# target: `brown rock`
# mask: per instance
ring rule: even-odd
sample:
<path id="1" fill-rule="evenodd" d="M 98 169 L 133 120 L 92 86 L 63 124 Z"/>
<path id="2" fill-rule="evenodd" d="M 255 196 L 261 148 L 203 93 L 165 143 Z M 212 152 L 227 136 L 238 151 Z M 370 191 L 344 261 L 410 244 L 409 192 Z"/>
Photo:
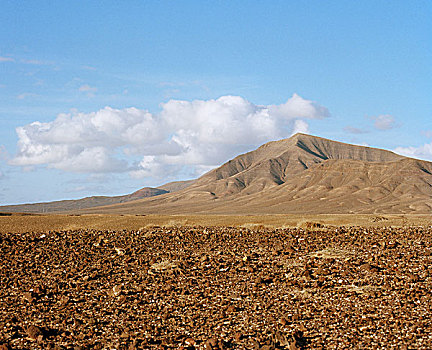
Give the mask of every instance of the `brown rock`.
<path id="1" fill-rule="evenodd" d="M 291 316 L 291 320 L 294 321 L 298 321 L 300 318 L 299 314 L 294 314 Z"/>
<path id="2" fill-rule="evenodd" d="M 205 228 L 211 234 L 202 235 L 204 228 L 179 227 L 171 228 L 142 228 L 139 233 L 125 230 L 120 231 L 74 230 L 51 233 L 50 239 L 35 240 L 41 233 L 3 234 L 0 226 L 0 279 L 4 298 L 0 318 L 0 344 L 7 340 L 13 348 L 75 349 L 102 349 L 107 346 L 125 349 L 183 348 L 230 349 L 295 349 L 372 348 L 378 339 L 380 348 L 403 348 L 404 344 L 425 349 L 431 348 L 429 335 L 432 303 L 428 293 L 432 288 L 432 227 L 377 228 L 341 227 L 315 232 L 293 228 L 282 229 L 222 227 Z M 39 327 L 31 339 L 25 328 L 32 324 Z M 272 254 L 275 249 L 285 251 L 288 246 L 294 247 L 292 254 Z M 93 245 L 99 235 L 107 239 L 98 249 Z M 378 245 L 382 242 L 404 242 L 390 250 L 387 245 Z M 127 253 L 122 256 L 116 254 L 113 247 L 123 247 Z M 157 265 L 152 274 L 148 273 L 151 259 Z M 113 297 L 113 286 L 121 286 L 119 295 Z M 186 344 L 186 338 L 194 339 L 195 345 Z M 209 262 L 200 262 L 201 257 L 210 257 Z M 307 269 L 314 280 L 307 279 Z M 50 331 L 41 325 L 57 328 Z M 85 276 L 91 277 L 84 283 Z"/>
<path id="3" fill-rule="evenodd" d="M 34 325 L 31 325 L 31 326 L 27 328 L 26 333 L 31 340 L 38 340 L 42 338 L 43 338 L 43 332 L 42 328 L 39 327 Z"/>
<path id="4" fill-rule="evenodd" d="M 23 298 L 30 303 L 33 303 L 34 299 L 35 300 L 34 296 L 32 292 L 24 292 L 23 294 Z"/>
<path id="5" fill-rule="evenodd" d="M 279 323 L 283 326 L 287 325 L 288 323 L 287 319 L 283 317 L 279 319 Z"/>
<path id="6" fill-rule="evenodd" d="M 302 277 L 303 275 L 306 279 L 310 279 L 311 277 L 311 271 L 309 269 L 305 269 L 302 274 Z"/>
<path id="7" fill-rule="evenodd" d="M 260 347 L 260 350 L 275 350 L 275 346 L 273 345 L 264 345 Z"/>
<path id="8" fill-rule="evenodd" d="M 226 349 L 225 343 L 224 341 L 220 339 L 218 342 L 218 346 L 220 350 L 222 350 Z"/>
<path id="9" fill-rule="evenodd" d="M 301 346 L 300 348 L 295 341 L 294 341 L 290 342 L 290 343 L 288 347 L 289 350 L 301 350 Z"/>
<path id="10" fill-rule="evenodd" d="M 290 342 L 287 336 L 283 333 L 279 331 L 276 331 L 274 335 L 274 339 L 276 343 L 283 347 L 289 346 L 290 344 Z"/>
<path id="11" fill-rule="evenodd" d="M 125 338 L 129 338 L 129 336 L 128 332 L 125 331 L 120 334 L 120 338 L 127 339 Z"/>
<path id="12" fill-rule="evenodd" d="M 196 344 L 195 340 L 192 338 L 186 338 L 184 342 L 185 342 L 185 344 L 191 347 L 194 347 Z"/>
<path id="13" fill-rule="evenodd" d="M 214 349 L 217 349 L 218 345 L 218 343 L 216 339 L 215 338 L 212 338 L 208 339 L 205 343 L 205 348 L 210 350 Z"/>
<path id="14" fill-rule="evenodd" d="M 227 309 L 226 312 L 228 313 L 232 313 L 236 311 L 236 307 L 234 305 L 230 305 Z"/>
<path id="15" fill-rule="evenodd" d="M 64 306 L 64 305 L 68 304 L 68 303 L 70 299 L 70 298 L 66 296 L 62 296 L 60 300 L 60 304 Z"/>

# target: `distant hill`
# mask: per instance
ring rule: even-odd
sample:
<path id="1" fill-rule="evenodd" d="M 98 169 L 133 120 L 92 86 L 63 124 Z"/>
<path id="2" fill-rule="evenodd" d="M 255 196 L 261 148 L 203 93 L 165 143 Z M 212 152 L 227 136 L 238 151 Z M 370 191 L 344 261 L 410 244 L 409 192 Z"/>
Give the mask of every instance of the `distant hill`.
<path id="1" fill-rule="evenodd" d="M 158 189 L 164 190 L 168 192 L 176 192 L 184 189 L 188 187 L 193 184 L 196 180 L 188 180 L 184 181 L 176 181 L 168 183 L 158 187 Z"/>
<path id="2" fill-rule="evenodd" d="M 303 134 L 297 134 L 288 139 L 270 142 L 253 151 L 240 155 L 217 168 L 205 174 L 185 189 L 172 193 L 123 204 L 91 209 L 90 212 L 119 213 L 123 212 L 140 213 L 213 213 L 221 214 L 330 213 L 431 213 L 432 203 L 432 163 L 405 157 L 386 150 L 348 144 Z"/>
<path id="3" fill-rule="evenodd" d="M 339 213 L 403 213 L 430 214 L 432 206 L 432 163 L 401 156 L 389 151 L 368 147 L 352 145 L 305 134 L 296 134 L 290 138 L 267 143 L 255 150 L 238 156 L 194 181 L 167 184 L 158 188 L 170 192 L 151 196 L 148 195 L 136 200 L 130 196 L 126 200 L 96 205 L 94 198 L 92 205 L 77 211 L 84 213 L 179 214 L 273 214 L 296 213 L 302 214 Z M 7 211 L 4 206 L 0 211 Z"/>
<path id="4" fill-rule="evenodd" d="M 85 209 L 115 204 L 128 202 L 144 198 L 153 197 L 183 189 L 193 183 L 193 179 L 188 181 L 178 181 L 165 184 L 158 188 L 145 187 L 130 194 L 118 196 L 93 196 L 75 200 L 65 200 L 42 203 L 24 204 L 20 205 L 4 206 L 0 207 L 1 212 L 41 213 L 65 212 Z"/>

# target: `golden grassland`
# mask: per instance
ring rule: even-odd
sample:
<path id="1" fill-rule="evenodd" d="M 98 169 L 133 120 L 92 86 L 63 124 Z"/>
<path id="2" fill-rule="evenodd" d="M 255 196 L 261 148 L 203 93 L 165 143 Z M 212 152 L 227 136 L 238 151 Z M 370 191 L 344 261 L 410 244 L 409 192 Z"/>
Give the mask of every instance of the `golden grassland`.
<path id="1" fill-rule="evenodd" d="M 88 229 L 121 231 L 122 230 L 138 230 L 154 226 L 174 227 L 179 226 L 215 226 L 246 227 L 251 229 L 260 227 L 277 228 L 302 227 L 307 228 L 335 226 L 351 226 L 374 227 L 392 226 L 396 227 L 405 226 L 427 226 L 432 225 L 432 215 L 402 215 L 343 214 L 300 215 L 294 214 L 272 215 L 140 215 L 87 214 L 83 215 L 48 214 L 44 215 L 19 214 L 0 214 L 0 232 L 39 232 Z"/>

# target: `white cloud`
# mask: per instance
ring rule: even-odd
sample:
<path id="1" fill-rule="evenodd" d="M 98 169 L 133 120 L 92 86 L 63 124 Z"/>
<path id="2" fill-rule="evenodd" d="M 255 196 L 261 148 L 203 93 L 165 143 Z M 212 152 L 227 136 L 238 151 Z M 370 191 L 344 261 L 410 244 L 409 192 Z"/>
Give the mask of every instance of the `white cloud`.
<path id="1" fill-rule="evenodd" d="M 308 134 L 309 132 L 309 125 L 303 120 L 302 120 L 298 119 L 300 120 L 295 120 L 294 122 L 292 134 L 301 133 Z"/>
<path id="2" fill-rule="evenodd" d="M 379 130 L 388 130 L 393 129 L 397 126 L 394 117 L 390 115 L 386 114 L 384 115 L 374 116 L 370 117 L 374 122 L 374 127 Z"/>
<path id="3" fill-rule="evenodd" d="M 157 156 L 151 155 L 147 155 L 142 158 L 135 170 L 130 171 L 130 176 L 134 178 L 158 178 L 169 177 L 172 173 L 172 169 L 168 169 L 173 167 L 173 166 L 169 167 L 168 164 L 164 164 L 158 160 Z M 174 166 L 177 170 L 180 167 Z"/>
<path id="4" fill-rule="evenodd" d="M 6 160 L 10 157 L 9 156 L 5 146 L 4 145 L 0 145 L 0 160 Z"/>
<path id="5" fill-rule="evenodd" d="M 86 93 L 87 97 L 94 97 L 94 93 L 97 92 L 98 89 L 95 87 L 90 86 L 86 84 L 81 86 L 80 85 L 79 90 L 78 88 L 79 92 Z"/>
<path id="6" fill-rule="evenodd" d="M 423 135 L 428 138 L 432 138 L 432 130 L 426 130 L 421 132 L 422 134 Z"/>
<path id="7" fill-rule="evenodd" d="M 21 100 L 31 97 L 37 97 L 38 95 L 34 93 L 24 93 L 17 95 L 17 97 L 16 98 Z"/>
<path id="8" fill-rule="evenodd" d="M 432 161 L 432 143 L 428 143 L 418 147 L 398 147 L 393 151 L 395 152 L 402 155 L 413 158 L 418 158 L 427 160 Z"/>
<path id="9" fill-rule="evenodd" d="M 89 85 L 86 84 L 79 87 L 79 89 L 80 92 L 96 92 L 97 90 L 97 88 L 89 86 Z"/>
<path id="10" fill-rule="evenodd" d="M 15 62 L 15 60 L 14 59 L 10 57 L 6 57 L 0 56 L 0 62 Z"/>
<path id="11" fill-rule="evenodd" d="M 86 70 L 95 71 L 96 69 L 95 67 L 87 65 L 83 65 L 85 66 L 82 66 L 82 69 Z"/>
<path id="12" fill-rule="evenodd" d="M 23 62 L 21 63 L 32 65 L 49 65 L 54 64 L 51 62 L 43 61 L 35 59 L 24 59 L 20 61 Z"/>
<path id="13" fill-rule="evenodd" d="M 286 103 L 279 105 L 272 105 L 268 107 L 271 114 L 282 118 L 286 118 L 290 119 L 295 118 L 320 119 L 324 118 L 329 116 L 329 112 L 326 108 L 319 105 L 313 101 L 308 100 L 304 99 L 295 93 Z"/>
<path id="14" fill-rule="evenodd" d="M 368 131 L 360 128 L 349 126 L 347 126 L 342 129 L 346 132 L 353 134 L 363 134 L 368 133 Z"/>
<path id="15" fill-rule="evenodd" d="M 295 94 L 285 104 L 266 106 L 256 105 L 239 96 L 224 96 L 214 100 L 203 100 L 187 101 L 171 100 L 161 105 L 161 110 L 157 115 L 136 108 L 116 109 L 106 107 L 96 112 L 86 114 L 74 111 L 68 114 L 61 114 L 53 121 L 46 123 L 36 122 L 17 128 L 18 142 L 18 153 L 10 163 L 21 167 L 42 165 L 71 172 L 92 173 L 122 172 L 127 171 L 134 177 L 139 178 L 143 177 L 162 178 L 188 166 L 188 172 L 198 174 L 243 152 L 248 151 L 266 142 L 286 137 L 293 132 L 308 132 L 308 125 L 304 119 L 320 119 L 328 116 L 329 112 L 326 108 Z"/>

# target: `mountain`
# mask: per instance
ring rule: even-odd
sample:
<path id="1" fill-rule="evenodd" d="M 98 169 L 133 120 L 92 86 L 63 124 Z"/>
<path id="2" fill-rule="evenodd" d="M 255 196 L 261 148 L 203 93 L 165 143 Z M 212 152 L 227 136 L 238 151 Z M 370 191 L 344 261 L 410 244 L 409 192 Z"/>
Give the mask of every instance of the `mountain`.
<path id="1" fill-rule="evenodd" d="M 188 187 L 194 183 L 196 181 L 194 180 L 187 180 L 185 181 L 176 181 L 168 183 L 158 187 L 158 189 L 164 190 L 168 192 L 174 192 L 179 191 Z"/>
<path id="2" fill-rule="evenodd" d="M 430 213 L 432 206 L 432 163 L 401 156 L 389 151 L 368 147 L 352 145 L 305 134 L 296 134 L 290 138 L 267 143 L 253 151 L 240 155 L 188 184 L 173 184 L 177 191 L 131 201 L 85 209 L 80 211 L 88 213 L 175 214 L 185 213 L 190 214 L 273 214 L 296 213 L 302 214 L 339 213 Z"/>
<path id="3" fill-rule="evenodd" d="M 101 208 L 94 208 L 89 212 L 123 213 L 164 213 L 168 214 L 191 213 L 240 214 L 328 213 L 430 213 L 432 206 L 432 163 L 405 157 L 386 150 L 347 144 L 305 134 L 296 134 L 291 138 L 267 143 L 255 150 L 238 156 L 219 167 L 205 174 L 188 187 L 177 192 L 128 203 Z"/>
<path id="4" fill-rule="evenodd" d="M 404 158 L 392 152 L 365 147 L 350 145 L 304 134 L 296 134 L 292 138 L 267 143 L 256 150 L 239 156 L 201 177 L 191 189 L 199 187 L 205 188 L 219 197 L 231 196 L 237 194 L 248 195 L 263 191 L 263 190 L 284 184 L 299 176 L 306 170 L 314 168 L 319 164 L 331 159 L 336 160 L 355 160 L 367 162 L 390 162 Z"/>
<path id="5" fill-rule="evenodd" d="M 65 200 L 42 203 L 38 203 L 4 206 L 0 206 L 0 212 L 44 213 L 61 212 L 88 209 L 94 207 L 106 206 L 109 205 L 128 202 L 172 192 L 188 187 L 195 180 L 189 180 L 187 181 L 178 181 L 165 184 L 157 188 L 145 187 L 138 190 L 130 194 L 118 196 L 93 196 L 75 200 Z"/>

